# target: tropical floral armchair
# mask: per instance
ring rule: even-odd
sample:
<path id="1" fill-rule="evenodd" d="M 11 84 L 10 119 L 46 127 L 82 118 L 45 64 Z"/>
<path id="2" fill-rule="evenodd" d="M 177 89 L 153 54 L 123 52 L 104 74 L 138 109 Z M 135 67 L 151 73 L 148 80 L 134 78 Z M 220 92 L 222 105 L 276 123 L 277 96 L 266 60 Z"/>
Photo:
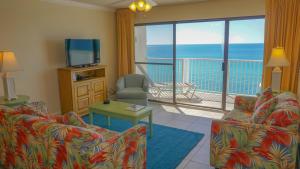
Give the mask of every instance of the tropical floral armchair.
<path id="1" fill-rule="evenodd" d="M 298 146 L 299 140 L 298 138 L 300 118 L 300 106 L 294 94 L 288 93 L 275 94 L 269 89 L 265 91 L 257 98 L 253 97 L 237 96 L 235 100 L 235 109 L 224 116 L 222 120 L 213 120 L 211 132 L 210 155 L 210 161 L 212 167 L 223 169 L 295 169 L 298 162 L 297 160 Z"/>
<path id="2" fill-rule="evenodd" d="M 115 132 L 99 127 L 86 124 L 76 113 L 69 113 L 62 115 L 50 115 L 39 111 L 31 107 L 26 106 L 22 106 L 14 109 L 0 106 L 0 168 L 17 169 L 113 169 L 126 168 L 141 169 L 146 167 L 146 126 L 138 125 L 122 133 Z"/>

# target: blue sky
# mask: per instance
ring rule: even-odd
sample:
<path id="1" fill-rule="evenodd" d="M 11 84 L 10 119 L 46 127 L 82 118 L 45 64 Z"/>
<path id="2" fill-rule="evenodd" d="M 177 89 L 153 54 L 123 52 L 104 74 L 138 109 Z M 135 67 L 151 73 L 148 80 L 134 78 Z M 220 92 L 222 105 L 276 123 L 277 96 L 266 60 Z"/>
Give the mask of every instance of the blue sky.
<path id="1" fill-rule="evenodd" d="M 217 21 L 213 22 L 207 22 L 191 23 L 187 23 L 177 24 L 177 30 L 176 34 L 177 38 L 177 44 L 222 44 L 224 40 L 224 28 L 225 24 L 224 21 Z M 263 43 L 264 39 L 264 19 L 253 19 L 251 20 L 238 20 L 230 22 L 230 43 Z M 154 25 L 150 26 L 147 26 L 147 44 L 149 45 L 168 44 L 172 44 L 173 38 L 172 25 Z"/>

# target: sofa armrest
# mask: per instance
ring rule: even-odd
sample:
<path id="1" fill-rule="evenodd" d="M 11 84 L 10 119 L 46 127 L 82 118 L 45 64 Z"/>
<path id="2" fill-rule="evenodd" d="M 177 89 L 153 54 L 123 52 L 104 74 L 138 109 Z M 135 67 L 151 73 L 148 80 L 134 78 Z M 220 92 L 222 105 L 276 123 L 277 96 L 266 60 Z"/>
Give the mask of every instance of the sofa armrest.
<path id="1" fill-rule="evenodd" d="M 100 147 L 90 156 L 89 161 L 92 168 L 123 168 L 146 169 L 146 127 L 143 125 L 138 125 L 133 127 L 122 133 L 118 136 L 101 143 Z"/>
<path id="2" fill-rule="evenodd" d="M 71 125 L 81 127 L 87 127 L 87 125 L 84 121 L 77 113 L 73 112 L 69 112 L 62 115 L 58 114 L 49 114 L 49 118 L 54 120 L 58 123 L 69 125 Z"/>
<path id="3" fill-rule="evenodd" d="M 236 96 L 235 98 L 234 105 L 234 109 L 237 109 L 241 111 L 253 112 L 254 111 L 255 103 L 256 103 L 257 97 L 251 96 Z"/>
<path id="4" fill-rule="evenodd" d="M 259 124 L 220 120 L 214 120 L 212 123 L 210 149 L 210 164 L 217 168 L 233 168 L 236 166 L 241 166 L 241 168 L 277 168 L 294 169 L 296 164 L 296 158 L 298 142 L 297 137 L 297 133 L 284 128 Z"/>
<path id="5" fill-rule="evenodd" d="M 143 86 L 142 87 L 145 92 L 148 92 L 149 90 L 149 83 L 147 78 L 144 78 L 143 82 Z"/>
<path id="6" fill-rule="evenodd" d="M 120 77 L 122 78 L 118 79 L 117 84 L 117 91 L 118 91 L 125 88 L 125 81 L 124 77 Z"/>

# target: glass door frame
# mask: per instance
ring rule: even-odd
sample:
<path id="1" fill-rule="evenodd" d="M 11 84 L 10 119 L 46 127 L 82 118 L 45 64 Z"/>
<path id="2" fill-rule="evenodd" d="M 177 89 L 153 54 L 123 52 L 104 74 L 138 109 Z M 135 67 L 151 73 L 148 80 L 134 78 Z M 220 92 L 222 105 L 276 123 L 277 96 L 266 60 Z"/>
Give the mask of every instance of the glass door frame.
<path id="1" fill-rule="evenodd" d="M 230 21 L 243 20 L 260 19 L 264 19 L 266 15 L 256 15 L 254 16 L 230 17 L 224 18 L 205 19 L 191 20 L 170 21 L 164 22 L 143 23 L 139 23 L 134 25 L 135 27 L 140 26 L 161 25 L 167 24 L 172 25 L 173 25 L 173 63 L 160 63 L 140 62 L 136 62 L 135 60 L 135 64 L 147 64 L 168 65 L 172 65 L 173 67 L 173 97 L 172 102 L 167 102 L 155 100 L 150 100 L 152 101 L 165 103 L 178 104 L 191 106 L 208 108 L 213 109 L 217 109 L 226 110 L 226 105 L 228 78 L 227 80 L 228 74 L 228 67 L 229 45 L 230 23 Z M 176 30 L 177 24 L 188 23 L 212 22 L 214 22 L 215 21 L 223 21 L 225 22 L 224 33 L 224 52 L 223 56 L 224 58 L 222 68 L 223 73 L 222 98 L 221 108 L 212 107 L 195 105 L 191 104 L 182 103 L 178 103 L 176 100 L 176 56 L 177 58 L 176 49 L 177 45 L 176 40 L 177 40 L 176 35 Z"/>

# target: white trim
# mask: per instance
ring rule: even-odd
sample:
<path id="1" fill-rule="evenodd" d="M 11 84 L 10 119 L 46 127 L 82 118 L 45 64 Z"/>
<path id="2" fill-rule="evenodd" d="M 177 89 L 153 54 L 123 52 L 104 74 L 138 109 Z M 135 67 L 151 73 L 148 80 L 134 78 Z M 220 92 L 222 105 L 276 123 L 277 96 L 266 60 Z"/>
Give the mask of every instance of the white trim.
<path id="1" fill-rule="evenodd" d="M 97 10 L 110 11 L 114 12 L 115 10 L 115 9 L 107 7 L 91 4 L 80 2 L 75 1 L 71 0 L 40 0 L 46 2 L 59 4 L 63 5 L 79 7 L 84 8 Z"/>

